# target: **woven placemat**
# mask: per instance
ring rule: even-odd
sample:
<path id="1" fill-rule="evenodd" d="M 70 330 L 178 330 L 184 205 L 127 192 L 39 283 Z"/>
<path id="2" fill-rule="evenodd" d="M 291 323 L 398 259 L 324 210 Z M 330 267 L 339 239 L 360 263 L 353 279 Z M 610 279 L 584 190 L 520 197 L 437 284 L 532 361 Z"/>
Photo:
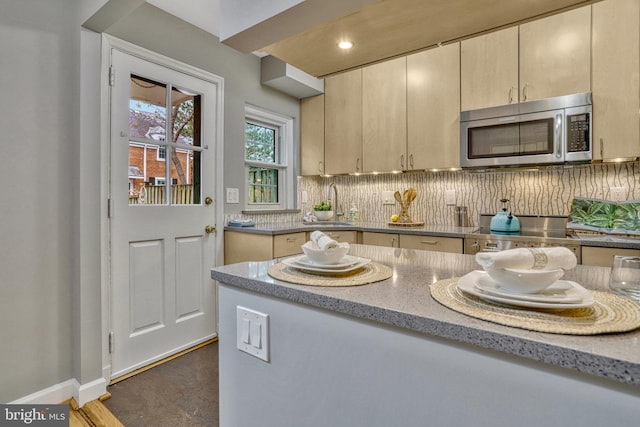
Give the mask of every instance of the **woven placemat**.
<path id="1" fill-rule="evenodd" d="M 298 269 L 286 265 L 280 262 L 268 268 L 268 274 L 272 277 L 284 281 L 297 284 L 315 286 L 333 287 L 354 286 L 362 285 L 384 280 L 392 276 L 393 270 L 388 266 L 374 262 L 371 262 L 360 268 L 352 272 L 333 275 L 322 275 L 307 273 Z"/>
<path id="2" fill-rule="evenodd" d="M 457 285 L 459 278 L 453 278 L 440 281 L 430 285 L 430 291 L 433 298 L 444 306 L 469 316 L 503 325 L 541 332 L 572 335 L 590 335 L 630 331 L 640 327 L 640 306 L 631 300 L 614 294 L 596 291 L 590 291 L 593 295 L 595 301 L 593 307 L 561 310 L 549 310 L 512 307 L 495 304 L 459 290 Z"/>

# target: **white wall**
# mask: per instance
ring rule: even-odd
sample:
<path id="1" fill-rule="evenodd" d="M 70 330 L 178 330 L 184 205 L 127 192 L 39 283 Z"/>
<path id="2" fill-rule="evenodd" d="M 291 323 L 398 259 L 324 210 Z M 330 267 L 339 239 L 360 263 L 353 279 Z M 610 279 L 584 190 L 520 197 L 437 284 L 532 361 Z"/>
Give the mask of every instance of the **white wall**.
<path id="1" fill-rule="evenodd" d="M 2 141 L 0 145 L 0 181 L 2 185 L 0 200 L 0 299 L 0 401 L 5 402 L 72 378 L 72 295 L 78 283 L 76 259 L 78 254 L 77 233 L 79 177 L 78 173 L 79 119 L 80 34 L 75 0 L 46 1 L 26 0 L 22 1 L 3 1 L 0 16 L 0 91 L 4 98 L 0 106 L 0 125 Z"/>

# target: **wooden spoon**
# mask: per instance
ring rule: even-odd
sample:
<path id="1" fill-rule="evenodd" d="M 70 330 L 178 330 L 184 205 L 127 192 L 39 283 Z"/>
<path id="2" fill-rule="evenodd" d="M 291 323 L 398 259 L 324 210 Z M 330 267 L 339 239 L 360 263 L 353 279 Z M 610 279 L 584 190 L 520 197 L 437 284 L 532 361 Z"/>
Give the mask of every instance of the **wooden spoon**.
<path id="1" fill-rule="evenodd" d="M 409 204 L 414 201 L 417 195 L 417 190 L 414 188 L 410 188 L 409 190 L 409 194 L 407 198 L 407 200 Z"/>
<path id="2" fill-rule="evenodd" d="M 394 197 L 396 201 L 400 203 L 401 207 L 404 207 L 404 203 L 401 196 L 399 191 L 397 191 L 394 193 Z"/>

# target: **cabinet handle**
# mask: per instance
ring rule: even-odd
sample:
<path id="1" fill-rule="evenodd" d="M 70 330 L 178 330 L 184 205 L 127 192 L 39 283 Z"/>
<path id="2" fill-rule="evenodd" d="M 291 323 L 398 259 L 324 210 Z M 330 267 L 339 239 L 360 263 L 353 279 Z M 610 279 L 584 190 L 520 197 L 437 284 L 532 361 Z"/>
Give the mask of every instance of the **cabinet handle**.
<path id="1" fill-rule="evenodd" d="M 322 174 L 324 171 L 323 165 L 323 161 L 319 161 L 318 164 L 318 172 Z"/>
<path id="2" fill-rule="evenodd" d="M 438 244 L 438 241 L 435 241 L 429 240 L 427 241 L 421 241 L 420 243 L 432 245 Z"/>
<path id="3" fill-rule="evenodd" d="M 409 159 L 409 168 L 412 169 L 413 169 L 414 164 L 413 159 L 413 154 L 410 154 Z"/>
<path id="4" fill-rule="evenodd" d="M 528 86 L 526 83 L 523 88 L 523 100 L 526 101 L 527 101 L 528 87 Z"/>
<path id="5" fill-rule="evenodd" d="M 394 236 L 391 241 L 391 247 L 396 247 L 395 240 L 396 242 L 396 238 Z"/>
<path id="6" fill-rule="evenodd" d="M 604 148 L 603 150 L 604 143 L 603 138 L 600 138 L 600 160 L 603 160 L 604 158 L 604 154 L 603 156 Z"/>
<path id="7" fill-rule="evenodd" d="M 401 163 L 401 169 L 404 169 L 404 154 L 402 154 L 400 159 Z"/>
<path id="8" fill-rule="evenodd" d="M 297 238 L 288 238 L 285 240 L 289 243 L 295 243 L 297 240 Z"/>
<path id="9" fill-rule="evenodd" d="M 360 171 L 360 158 L 357 158 L 356 167 L 356 171 Z"/>
<path id="10" fill-rule="evenodd" d="M 510 87 L 509 92 L 509 104 L 513 103 L 513 97 L 514 87 L 512 87 L 514 86 Z"/>

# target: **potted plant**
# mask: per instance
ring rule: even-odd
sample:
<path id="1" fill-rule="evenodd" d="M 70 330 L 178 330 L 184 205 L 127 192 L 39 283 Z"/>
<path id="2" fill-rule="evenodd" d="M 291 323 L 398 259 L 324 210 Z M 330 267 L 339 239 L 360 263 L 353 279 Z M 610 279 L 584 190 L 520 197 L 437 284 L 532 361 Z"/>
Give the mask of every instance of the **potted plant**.
<path id="1" fill-rule="evenodd" d="M 332 208 L 331 201 L 322 201 L 321 203 L 314 206 L 314 214 L 318 219 L 320 221 L 327 221 L 333 219 L 333 212 Z"/>

